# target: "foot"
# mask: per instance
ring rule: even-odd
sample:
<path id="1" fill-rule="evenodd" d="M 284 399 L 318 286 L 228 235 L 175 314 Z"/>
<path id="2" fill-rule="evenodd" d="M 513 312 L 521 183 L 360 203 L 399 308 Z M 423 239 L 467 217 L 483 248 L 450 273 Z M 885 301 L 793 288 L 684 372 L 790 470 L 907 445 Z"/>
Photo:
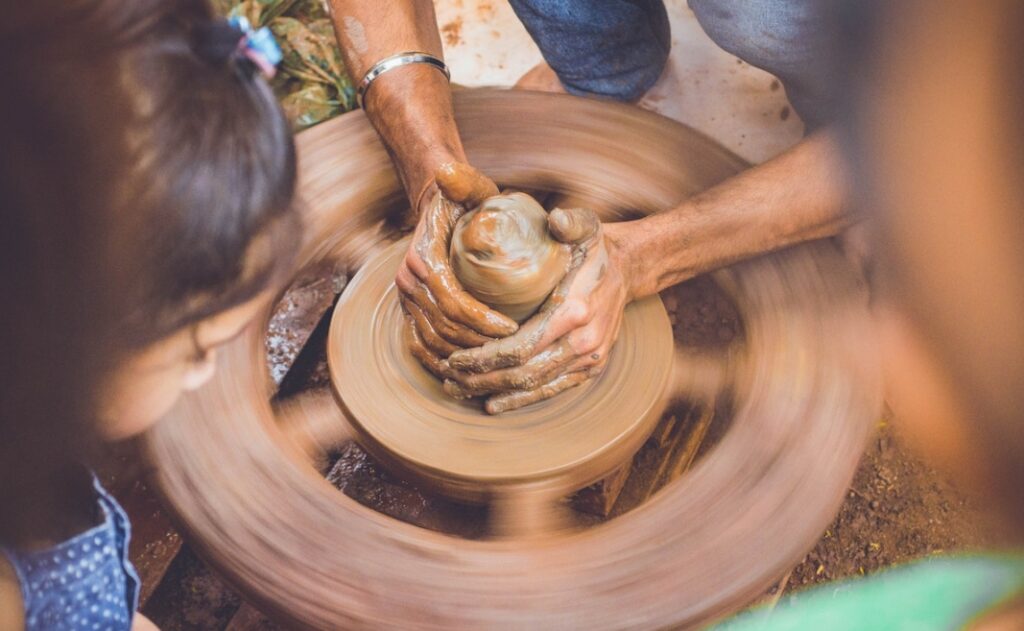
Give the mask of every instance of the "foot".
<path id="1" fill-rule="evenodd" d="M 554 93 L 567 93 L 554 70 L 545 62 L 541 62 L 530 70 L 519 79 L 513 87 L 516 89 L 531 90 Z"/>
<path id="2" fill-rule="evenodd" d="M 546 62 L 541 62 L 526 73 L 514 84 L 513 89 L 529 90 L 564 94 L 568 93 L 555 72 Z M 642 96 L 628 103 L 636 104 L 643 100 Z"/>

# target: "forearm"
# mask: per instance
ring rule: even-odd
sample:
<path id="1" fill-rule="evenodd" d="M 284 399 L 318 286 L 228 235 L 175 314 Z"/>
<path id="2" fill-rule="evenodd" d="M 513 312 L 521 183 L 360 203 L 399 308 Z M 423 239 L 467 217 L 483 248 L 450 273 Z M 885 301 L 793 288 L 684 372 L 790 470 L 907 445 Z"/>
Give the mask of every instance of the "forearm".
<path id="1" fill-rule="evenodd" d="M 433 180 L 434 173 L 441 164 L 454 161 L 465 162 L 465 156 L 454 120 L 449 85 L 443 74 L 435 68 L 422 64 L 411 64 L 387 72 L 376 79 L 365 96 L 364 106 L 368 117 L 381 136 L 397 165 L 411 201 L 415 204 L 422 192 Z M 419 50 L 442 58 L 442 48 L 432 1 L 384 2 L 377 0 L 331 0 L 333 19 L 344 59 L 354 81 L 359 81 L 374 64 L 384 58 L 402 52 Z"/>
<path id="2" fill-rule="evenodd" d="M 751 257 L 801 242 L 835 235 L 854 221 L 847 200 L 847 181 L 835 135 L 826 129 L 809 137 L 789 151 L 761 165 L 752 168 L 684 202 L 677 208 L 632 222 L 609 225 L 607 233 L 621 252 L 632 298 L 649 295 L 702 273 Z"/>

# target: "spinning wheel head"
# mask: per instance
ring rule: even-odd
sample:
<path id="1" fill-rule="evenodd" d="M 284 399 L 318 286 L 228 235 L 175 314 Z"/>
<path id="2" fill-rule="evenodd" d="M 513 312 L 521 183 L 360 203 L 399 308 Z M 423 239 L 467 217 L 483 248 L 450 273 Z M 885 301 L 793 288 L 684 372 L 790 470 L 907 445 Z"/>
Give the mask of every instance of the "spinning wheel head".
<path id="1" fill-rule="evenodd" d="M 173 412 L 144 437 L 155 481 L 196 548 L 249 599 L 288 628 L 522 629 L 529 628 L 648 629 L 699 626 L 757 597 L 807 554 L 844 498 L 882 398 L 870 351 L 863 287 L 831 242 L 795 247 L 722 270 L 715 279 L 732 297 L 744 328 L 742 366 L 730 381 L 730 427 L 694 469 L 639 507 L 586 532 L 564 531 L 540 541 L 469 541 L 410 526 L 363 507 L 329 484 L 284 434 L 270 404 L 263 332 L 254 326 L 224 348 L 218 373 L 206 387 L 186 395 Z M 297 257 L 303 267 L 325 261 L 362 266 L 335 311 L 328 348 L 334 386 L 367 446 L 425 477 L 479 496 L 516 484 L 553 485 L 584 480 L 642 430 L 668 375 L 654 366 L 672 359 L 669 341 L 637 347 L 638 335 L 668 329 L 658 303 L 632 307 L 604 378 L 535 408 L 494 418 L 444 397 L 405 352 L 392 281 L 404 244 L 375 259 L 367 254 L 389 232 L 387 216 L 404 197 L 389 157 L 360 111 L 304 131 L 299 138 L 308 237 Z M 739 171 L 744 163 L 695 132 L 635 107 L 552 94 L 466 90 L 453 94 L 461 133 L 472 164 L 504 185 L 586 195 L 611 207 L 648 212 L 673 205 Z M 551 497 L 543 488 L 522 498 Z"/>
<path id="2" fill-rule="evenodd" d="M 660 418 L 670 376 L 673 351 L 671 326 L 665 308 L 657 296 L 633 304 L 626 310 L 619 338 L 603 374 L 589 383 L 549 400 L 498 416 L 488 415 L 478 400 L 457 401 L 445 394 L 439 381 L 420 366 L 408 350 L 403 335 L 404 321 L 393 278 L 409 242 L 405 239 L 380 252 L 360 269 L 334 310 L 328 341 L 328 362 L 334 390 L 366 445 L 378 458 L 456 498 L 481 501 L 508 490 L 525 487 L 567 492 L 580 488 L 606 475 L 637 450 Z"/>

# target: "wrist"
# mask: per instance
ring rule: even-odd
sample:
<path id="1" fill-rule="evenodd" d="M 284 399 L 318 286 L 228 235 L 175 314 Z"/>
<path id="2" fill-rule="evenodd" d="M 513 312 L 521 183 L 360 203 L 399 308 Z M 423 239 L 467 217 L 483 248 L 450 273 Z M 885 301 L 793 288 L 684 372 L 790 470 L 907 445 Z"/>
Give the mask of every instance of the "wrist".
<path id="1" fill-rule="evenodd" d="M 644 272 L 640 265 L 639 246 L 636 240 L 636 232 L 631 225 L 636 222 L 622 222 L 616 223 L 604 224 L 603 228 L 609 255 L 613 265 L 619 270 L 625 290 L 627 303 L 646 296 L 654 292 L 647 292 L 643 278 Z"/>
<path id="2" fill-rule="evenodd" d="M 425 64 L 434 68 L 443 74 L 446 80 L 450 82 L 450 71 L 442 59 L 427 52 L 419 51 L 407 51 L 391 55 L 379 60 L 365 72 L 357 87 L 356 96 L 357 103 L 360 108 L 364 109 L 365 96 L 375 81 L 386 73 L 391 72 L 411 64 Z"/>
<path id="3" fill-rule="evenodd" d="M 445 76 L 435 68 L 421 64 L 414 64 L 395 69 L 379 77 L 368 91 L 365 98 L 366 115 L 379 133 L 393 159 L 414 212 L 418 213 L 425 192 L 433 185 L 436 172 L 441 165 L 452 162 L 467 162 L 453 117 L 450 90 Z"/>
<path id="4" fill-rule="evenodd" d="M 450 110 L 451 92 L 448 78 L 437 68 L 423 64 L 408 64 L 394 69 L 377 77 L 366 90 L 363 100 L 363 108 L 369 118 L 376 123 L 378 119 L 411 113 L 424 109 L 446 108 Z"/>
<path id="5" fill-rule="evenodd" d="M 414 213 L 419 214 L 422 207 L 427 201 L 430 196 L 431 191 L 437 190 L 436 183 L 436 176 L 441 166 L 455 162 L 466 162 L 465 157 L 446 151 L 425 151 L 415 155 L 407 154 L 404 158 L 395 156 L 396 167 L 407 193 L 408 199 Z"/>

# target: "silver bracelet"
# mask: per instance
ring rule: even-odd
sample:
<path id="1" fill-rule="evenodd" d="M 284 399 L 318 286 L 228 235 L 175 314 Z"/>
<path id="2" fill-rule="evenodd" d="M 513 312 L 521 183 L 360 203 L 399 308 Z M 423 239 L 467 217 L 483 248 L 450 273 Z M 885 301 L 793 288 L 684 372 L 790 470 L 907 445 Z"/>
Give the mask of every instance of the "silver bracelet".
<path id="1" fill-rule="evenodd" d="M 373 65 L 364 76 L 357 88 L 357 103 L 361 109 L 364 109 L 364 96 L 374 80 L 386 72 L 405 65 L 417 63 L 424 63 L 435 67 L 441 71 L 450 82 L 450 72 L 446 64 L 440 59 L 428 53 L 410 51 L 400 53 L 384 58 Z"/>

